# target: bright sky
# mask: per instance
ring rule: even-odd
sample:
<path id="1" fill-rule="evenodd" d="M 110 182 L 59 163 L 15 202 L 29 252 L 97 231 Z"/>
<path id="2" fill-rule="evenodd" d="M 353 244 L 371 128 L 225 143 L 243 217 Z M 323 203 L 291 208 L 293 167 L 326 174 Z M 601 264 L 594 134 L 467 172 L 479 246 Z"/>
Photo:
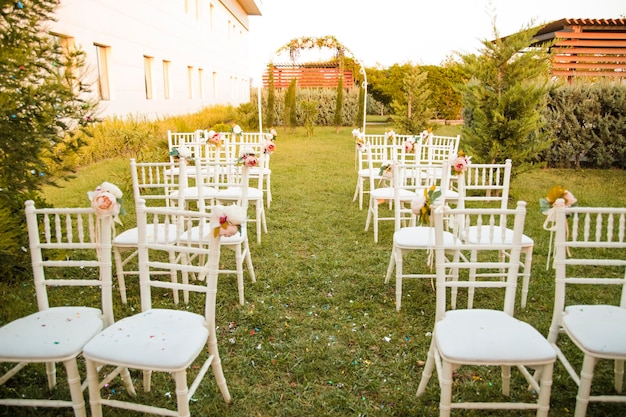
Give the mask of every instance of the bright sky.
<path id="1" fill-rule="evenodd" d="M 437 65 L 455 52 L 474 53 L 481 47 L 480 40 L 493 39 L 492 16 L 496 15 L 496 25 L 502 37 L 516 32 L 532 22 L 545 23 L 564 18 L 615 18 L 626 17 L 626 1 L 622 0 L 378 0 L 261 0 L 262 16 L 250 16 L 251 54 L 250 59 L 251 77 L 256 81 L 277 50 L 291 40 L 302 36 L 317 37 L 332 35 L 347 48 L 367 67 L 408 63 L 428 65 Z"/>

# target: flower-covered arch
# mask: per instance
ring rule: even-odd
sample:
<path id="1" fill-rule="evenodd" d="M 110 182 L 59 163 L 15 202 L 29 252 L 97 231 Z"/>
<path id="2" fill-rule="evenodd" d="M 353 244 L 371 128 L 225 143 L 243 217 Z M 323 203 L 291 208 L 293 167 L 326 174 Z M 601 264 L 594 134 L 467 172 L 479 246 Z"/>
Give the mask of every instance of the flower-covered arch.
<path id="1" fill-rule="evenodd" d="M 271 63 L 277 58 L 287 54 L 292 63 L 299 59 L 302 52 L 311 52 L 316 50 L 321 51 L 329 51 L 334 54 L 334 58 L 340 58 L 349 57 L 360 66 L 359 72 L 363 77 L 363 81 L 362 86 L 364 90 L 363 109 L 363 119 L 362 132 L 365 133 L 367 102 L 367 78 L 365 68 L 359 59 L 356 58 L 353 53 L 333 36 L 314 37 L 306 36 L 292 39 L 276 51 L 271 58 Z M 262 125 L 261 119 L 262 115 L 260 101 L 259 99 L 259 115 L 260 125 Z"/>

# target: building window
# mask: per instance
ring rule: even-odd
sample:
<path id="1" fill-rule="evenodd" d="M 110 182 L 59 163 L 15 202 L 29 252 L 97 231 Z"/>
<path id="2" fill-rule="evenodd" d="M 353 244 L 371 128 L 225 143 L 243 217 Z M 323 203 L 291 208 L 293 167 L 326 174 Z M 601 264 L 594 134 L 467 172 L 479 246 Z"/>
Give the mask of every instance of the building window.
<path id="1" fill-rule="evenodd" d="M 187 76 L 188 86 L 188 98 L 193 98 L 193 66 L 188 66 L 187 68 L 188 78 Z"/>
<path id="2" fill-rule="evenodd" d="M 79 80 L 76 79 L 76 74 L 65 64 L 73 62 L 73 57 L 76 51 L 75 42 L 75 38 L 55 33 L 50 33 L 56 40 L 62 51 L 63 59 L 57 69 L 59 75 L 65 78 L 73 83 L 72 88 L 74 92 L 79 92 Z M 70 71 L 65 77 L 66 71 Z"/>
<path id="3" fill-rule="evenodd" d="M 204 94 L 203 96 L 203 72 L 204 72 L 202 68 L 199 68 L 198 71 L 198 96 L 199 98 L 203 98 Z"/>
<path id="4" fill-rule="evenodd" d="M 109 66 L 110 47 L 98 44 L 94 44 L 96 48 L 97 52 L 98 78 L 98 86 L 99 98 L 102 100 L 111 100 L 110 89 Z"/>
<path id="5" fill-rule="evenodd" d="M 150 100 L 154 98 L 153 93 L 153 78 L 152 73 L 153 57 L 144 56 L 144 67 L 145 83 L 145 87 L 146 99 Z"/>
<path id="6" fill-rule="evenodd" d="M 169 61 L 163 60 L 163 70 L 164 92 L 164 98 L 166 99 L 170 99 L 170 68 L 171 62 Z"/>

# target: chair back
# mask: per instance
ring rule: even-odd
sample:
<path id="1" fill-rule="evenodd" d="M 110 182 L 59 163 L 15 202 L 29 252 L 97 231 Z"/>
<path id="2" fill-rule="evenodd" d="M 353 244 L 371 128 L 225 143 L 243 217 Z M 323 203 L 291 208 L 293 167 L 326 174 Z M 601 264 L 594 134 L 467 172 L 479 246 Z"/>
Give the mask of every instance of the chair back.
<path id="1" fill-rule="evenodd" d="M 186 178 L 180 178 L 181 173 L 179 168 L 186 162 L 181 158 L 175 162 L 138 162 L 132 157 L 130 163 L 133 192 L 135 202 L 140 199 L 145 200 L 149 205 L 164 206 L 169 206 L 172 202 L 171 195 L 178 190 L 180 181 L 186 182 Z"/>
<path id="2" fill-rule="evenodd" d="M 438 208 L 434 210 L 436 277 L 436 320 L 441 319 L 448 308 L 447 291 L 462 288 L 474 289 L 483 288 L 501 289 L 503 293 L 502 298 L 502 310 L 508 314 L 513 316 L 521 249 L 521 244 L 526 213 L 526 202 L 520 201 L 515 209 L 474 209 L 462 208 L 448 209 Z M 483 235 L 477 237 L 477 241 L 470 242 L 468 236 L 471 226 L 483 226 L 478 228 Z M 444 241 L 444 231 L 452 232 L 454 242 Z M 512 238 L 503 238 L 507 227 L 513 230 Z M 493 309 L 494 297 L 489 297 L 490 308 Z M 500 256 L 505 250 L 508 256 Z M 473 254 L 468 259 L 467 253 Z"/>
<path id="3" fill-rule="evenodd" d="M 100 291 L 100 306 L 105 326 L 114 322 L 112 303 L 112 226 L 113 220 L 111 216 L 97 216 L 93 208 L 36 208 L 34 201 L 30 200 L 25 202 L 25 213 L 28 231 L 29 243 L 36 295 L 39 310 L 46 310 L 51 307 L 48 293 L 49 287 L 97 287 Z M 79 303 L 84 303 L 82 297 Z M 54 269 L 59 272 L 53 274 Z M 71 268 L 72 272 L 67 271 Z"/>
<path id="4" fill-rule="evenodd" d="M 555 207 L 556 230 L 555 243 L 556 249 L 554 265 L 556 276 L 554 315 L 560 315 L 568 304 L 611 304 L 626 308 L 626 208 L 592 207 Z M 551 332 L 556 331 L 556 328 L 551 328 Z"/>
<path id="5" fill-rule="evenodd" d="M 206 296 L 205 307 L 214 313 L 220 252 L 220 236 L 214 233 L 213 207 L 205 207 L 205 211 L 187 210 L 164 207 L 147 207 L 142 199 L 137 204 L 137 224 L 139 231 L 138 255 L 142 312 L 151 309 L 153 300 L 156 299 L 155 288 L 164 288 L 176 291 L 185 291 L 201 293 Z M 154 224 L 176 224 L 176 235 L 173 240 L 168 236 L 157 236 L 157 232 L 172 233 L 169 228 L 149 228 Z M 179 278 L 166 281 L 157 279 L 161 275 L 156 272 L 173 271 Z M 201 284 L 190 284 L 190 277 Z M 193 229 L 194 233 L 184 233 Z"/>
<path id="6" fill-rule="evenodd" d="M 468 204 L 473 207 L 499 207 L 504 209 L 508 207 L 510 185 L 512 165 L 512 161 L 508 158 L 504 163 L 486 164 L 480 164 L 470 163 L 467 167 L 464 177 L 464 193 L 460 199 L 466 208 Z"/>

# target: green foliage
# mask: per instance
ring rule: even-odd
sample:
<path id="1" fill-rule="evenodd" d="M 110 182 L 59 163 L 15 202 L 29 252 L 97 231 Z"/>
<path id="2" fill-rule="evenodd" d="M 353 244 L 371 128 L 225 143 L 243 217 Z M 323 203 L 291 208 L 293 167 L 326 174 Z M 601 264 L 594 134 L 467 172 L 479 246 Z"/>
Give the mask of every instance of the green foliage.
<path id="1" fill-rule="evenodd" d="M 302 109 L 304 126 L 306 131 L 307 137 L 311 137 L 313 134 L 315 123 L 315 121 L 317 114 L 318 103 L 313 100 L 306 100 L 302 102 Z"/>
<path id="2" fill-rule="evenodd" d="M 463 95 L 464 115 L 465 122 L 463 133 L 469 153 L 479 162 L 491 162 L 502 161 L 511 158 L 518 174 L 536 162 L 538 154 L 549 147 L 550 143 L 542 129 L 544 122 L 541 112 L 545 105 L 550 86 L 547 79 L 549 58 L 546 50 L 537 48 L 529 49 L 535 30 L 527 29 L 501 39 L 493 22 L 496 41 L 482 40 L 483 47 L 480 54 L 462 55 L 462 68 L 469 80 L 461 89 Z"/>
<path id="3" fill-rule="evenodd" d="M 362 87 L 360 87 L 357 101 L 356 124 L 358 126 L 363 126 L 365 121 L 364 119 L 365 115 L 365 89 Z"/>
<path id="4" fill-rule="evenodd" d="M 294 129 L 297 125 L 297 114 L 296 85 L 297 79 L 293 78 L 290 83 L 285 95 L 285 103 L 284 107 L 285 111 L 284 124 Z"/>
<path id="5" fill-rule="evenodd" d="M 96 103 L 89 101 L 88 96 L 90 89 L 85 74 L 84 53 L 67 44 L 63 48 L 60 41 L 45 31 L 44 24 L 52 18 L 59 1 L 53 0 L 35 0 L 26 2 L 3 1 L 0 8 L 0 37 L 2 46 L 0 50 L 0 151 L 0 204 L 4 223 L 21 232 L 25 230 L 23 210 L 24 200 L 37 197 L 42 186 L 51 182 L 51 173 L 67 170 L 67 159 L 73 157 L 85 144 L 83 137 L 76 134 L 82 129 L 94 122 L 97 111 Z M 27 247 L 24 234 L 20 232 L 21 242 L 6 245 L 0 256 L 0 275 L 5 276 L 7 272 L 23 271 L 21 247 Z M 5 231 L 1 240 L 11 240 L 16 237 Z"/>
<path id="6" fill-rule="evenodd" d="M 336 102 L 334 116 L 334 124 L 338 132 L 339 127 L 343 124 L 342 112 L 343 106 L 343 93 L 344 95 L 343 86 L 343 74 L 339 80 L 337 88 L 336 97 Z"/>
<path id="7" fill-rule="evenodd" d="M 396 96 L 390 105 L 394 111 L 392 118 L 394 122 L 394 127 L 400 132 L 411 134 L 417 134 L 425 129 L 428 125 L 429 121 L 433 116 L 433 111 L 429 104 L 431 93 L 426 85 L 427 73 L 421 71 L 419 67 L 415 66 L 405 75 L 402 84 L 401 95 Z"/>
<path id="8" fill-rule="evenodd" d="M 451 120 L 459 120 L 462 116 L 462 99 L 461 94 L 458 90 L 458 86 L 467 81 L 462 72 L 458 63 L 451 62 L 443 66 L 426 66 L 419 68 L 428 73 L 427 82 L 427 87 L 431 92 L 429 102 L 434 111 L 434 117 L 438 119 Z"/>
<path id="9" fill-rule="evenodd" d="M 263 113 L 263 123 L 270 127 L 276 125 L 275 116 L 275 104 L 276 100 L 275 96 L 274 75 L 274 67 L 271 62 L 268 67 L 269 74 L 268 83 L 267 105 L 266 106 Z"/>
<path id="10" fill-rule="evenodd" d="M 579 168 L 583 166 L 605 168 L 614 167 L 624 169 L 626 165 L 626 87 L 617 83 L 603 82 L 590 83 L 584 82 L 559 87 L 551 92 L 544 114 L 546 121 L 545 130 L 547 135 L 552 138 L 552 146 L 542 154 L 542 159 L 551 167 L 574 167 Z"/>

